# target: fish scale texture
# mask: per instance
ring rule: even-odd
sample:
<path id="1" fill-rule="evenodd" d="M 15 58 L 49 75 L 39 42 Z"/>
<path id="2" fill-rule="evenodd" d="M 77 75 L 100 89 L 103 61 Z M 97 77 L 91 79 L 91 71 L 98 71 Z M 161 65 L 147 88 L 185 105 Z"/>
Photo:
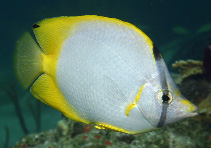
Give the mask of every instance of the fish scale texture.
<path id="1" fill-rule="evenodd" d="M 131 28 L 115 24 L 111 22 L 98 22 L 88 21 L 77 26 L 73 34 L 64 42 L 62 50 L 59 56 L 57 72 L 57 82 L 62 93 L 68 101 L 83 118 L 94 123 L 104 123 L 132 131 L 151 129 L 152 127 L 144 117 L 137 107 L 131 110 L 129 116 L 126 116 L 125 112 L 128 105 L 134 101 L 140 87 L 145 83 L 147 78 L 150 78 L 150 75 L 157 72 L 154 65 L 150 47 L 146 43 L 145 38 L 132 29 Z"/>

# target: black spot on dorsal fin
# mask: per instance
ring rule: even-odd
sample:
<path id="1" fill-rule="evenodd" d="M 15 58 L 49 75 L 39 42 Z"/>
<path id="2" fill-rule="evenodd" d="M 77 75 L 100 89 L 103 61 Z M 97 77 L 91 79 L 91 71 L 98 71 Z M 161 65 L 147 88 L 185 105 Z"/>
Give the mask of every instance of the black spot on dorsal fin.
<path id="1" fill-rule="evenodd" d="M 41 27 L 37 24 L 34 24 L 32 27 L 33 29 L 36 28 Z"/>

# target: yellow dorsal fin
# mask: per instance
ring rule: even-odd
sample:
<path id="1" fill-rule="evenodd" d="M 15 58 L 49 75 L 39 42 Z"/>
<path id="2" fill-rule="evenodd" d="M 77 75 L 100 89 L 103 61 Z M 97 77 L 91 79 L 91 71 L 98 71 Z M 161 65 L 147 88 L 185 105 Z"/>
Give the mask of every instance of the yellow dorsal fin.
<path id="1" fill-rule="evenodd" d="M 32 27 L 35 34 L 36 38 L 44 53 L 50 55 L 54 54 L 59 53 L 62 47 L 64 40 L 70 35 L 73 30 L 73 23 L 74 23 L 71 17 L 59 17 L 55 18 L 45 19 L 42 21 L 38 22 L 38 23 L 33 25 Z"/>
<path id="2" fill-rule="evenodd" d="M 76 24 L 77 24 L 83 21 L 93 19 L 99 17 L 92 15 L 94 16 L 91 16 L 87 15 L 87 16 L 67 17 L 64 16 L 62 17 L 48 18 L 41 21 L 37 23 L 32 26 L 34 32 L 37 40 L 44 53 L 48 55 L 58 54 L 61 51 L 63 43 L 65 40 L 67 38 L 72 34 L 75 28 Z"/>
<path id="3" fill-rule="evenodd" d="M 45 19 L 37 23 L 32 26 L 33 29 L 38 42 L 42 49 L 45 54 L 52 54 L 59 53 L 61 50 L 64 41 L 74 32 L 75 28 L 79 24 L 83 22 L 91 20 L 92 21 L 105 21 L 114 23 L 124 25 L 133 29 L 137 31 L 144 36 L 144 37 L 152 49 L 152 42 L 147 35 L 146 35 L 140 30 L 133 25 L 129 23 L 116 19 L 93 15 L 84 15 L 86 16 L 68 17 L 58 17 Z"/>

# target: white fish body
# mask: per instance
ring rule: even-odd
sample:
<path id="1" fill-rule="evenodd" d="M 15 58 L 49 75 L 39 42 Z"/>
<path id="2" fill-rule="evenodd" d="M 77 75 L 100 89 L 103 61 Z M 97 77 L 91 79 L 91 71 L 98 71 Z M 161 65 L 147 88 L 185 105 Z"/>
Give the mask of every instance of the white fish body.
<path id="1" fill-rule="evenodd" d="M 187 100 L 183 98 L 173 81 L 160 54 L 149 38 L 140 30 L 131 24 L 115 19 L 97 16 L 81 16 L 77 17 L 61 17 L 44 20 L 32 26 L 40 48 L 27 32 L 19 42 L 16 51 L 16 69 L 19 80 L 25 88 L 29 87 L 36 77 L 40 77 L 32 84 L 31 91 L 34 96 L 49 105 L 59 110 L 68 117 L 74 120 L 90 124 L 95 124 L 102 128 L 106 128 L 118 131 L 132 134 L 149 131 L 168 123 L 171 123 L 187 117 L 197 115 L 191 112 L 197 108 Z M 28 49 L 32 50 L 33 54 L 26 52 Z M 31 62 L 26 63 L 29 58 Z"/>

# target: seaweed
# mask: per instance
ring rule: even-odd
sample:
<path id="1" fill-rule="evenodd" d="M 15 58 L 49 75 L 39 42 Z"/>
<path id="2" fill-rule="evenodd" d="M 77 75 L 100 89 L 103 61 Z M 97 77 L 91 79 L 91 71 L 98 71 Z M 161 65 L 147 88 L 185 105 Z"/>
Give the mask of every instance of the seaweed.
<path id="1" fill-rule="evenodd" d="M 36 124 L 36 128 L 35 131 L 38 132 L 40 131 L 41 127 L 40 117 L 41 115 L 41 102 L 38 100 L 34 100 L 36 101 L 36 105 L 34 108 L 31 102 L 27 102 L 27 105 L 31 113 L 34 118 Z"/>
<path id="2" fill-rule="evenodd" d="M 7 126 L 5 126 L 5 140 L 3 148 L 7 148 L 9 143 L 9 139 L 10 135 L 9 134 L 9 130 Z"/>
<path id="3" fill-rule="evenodd" d="M 29 133 L 24 120 L 23 115 L 21 111 L 20 106 L 18 99 L 18 97 L 15 87 L 14 83 L 11 83 L 7 86 L 3 87 L 3 88 L 11 100 L 13 104 L 17 115 L 19 120 L 19 122 L 24 133 L 27 134 Z"/>
<path id="4" fill-rule="evenodd" d="M 3 89 L 9 97 L 15 109 L 16 114 L 18 118 L 20 125 L 24 134 L 29 134 L 29 130 L 27 128 L 26 123 L 24 119 L 23 113 L 22 113 L 20 105 L 19 100 L 15 86 L 15 84 L 13 83 L 11 83 L 6 86 L 3 87 Z M 28 102 L 27 101 L 27 105 L 34 119 L 36 124 L 35 125 L 36 127 L 35 132 L 39 132 L 41 128 L 41 102 L 38 100 L 34 100 L 36 101 L 35 106 L 32 103 Z"/>

